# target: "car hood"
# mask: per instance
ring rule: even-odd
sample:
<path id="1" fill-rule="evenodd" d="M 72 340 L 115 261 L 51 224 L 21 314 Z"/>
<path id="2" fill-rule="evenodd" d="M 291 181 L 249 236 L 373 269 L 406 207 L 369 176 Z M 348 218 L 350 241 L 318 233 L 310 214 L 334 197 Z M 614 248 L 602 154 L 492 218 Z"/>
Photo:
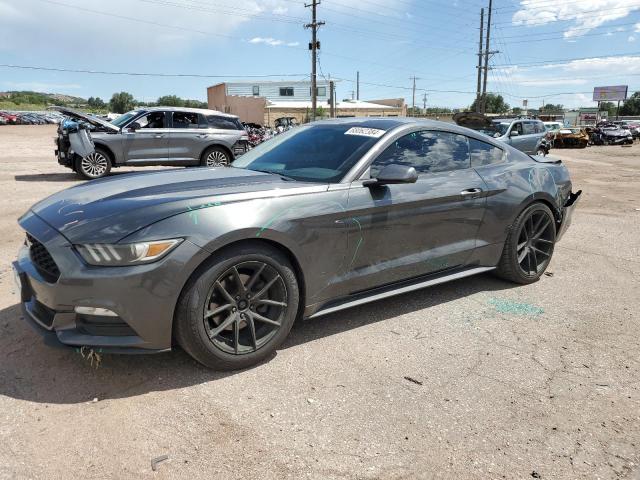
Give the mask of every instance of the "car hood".
<path id="1" fill-rule="evenodd" d="M 120 132 L 119 128 L 109 122 L 88 114 L 81 112 L 75 110 L 70 108 L 57 106 L 54 106 L 49 108 L 65 115 L 74 119 L 84 121 L 91 124 L 97 127 L 102 127 L 115 132 Z"/>
<path id="2" fill-rule="evenodd" d="M 463 127 L 469 128 L 473 130 L 488 130 L 494 129 L 494 127 L 491 119 L 481 113 L 475 112 L 459 112 L 453 115 L 453 119 L 456 124 Z"/>
<path id="3" fill-rule="evenodd" d="M 280 176 L 236 168 L 219 167 L 215 168 L 195 168 L 126 174 L 88 182 L 57 193 L 34 205 L 30 210 L 58 231 L 72 243 L 115 243 L 134 232 L 160 220 L 219 201 L 224 203 L 249 200 L 292 193 L 297 189 L 313 187 L 326 190 L 326 184 L 312 184 L 304 182 L 287 181 Z"/>

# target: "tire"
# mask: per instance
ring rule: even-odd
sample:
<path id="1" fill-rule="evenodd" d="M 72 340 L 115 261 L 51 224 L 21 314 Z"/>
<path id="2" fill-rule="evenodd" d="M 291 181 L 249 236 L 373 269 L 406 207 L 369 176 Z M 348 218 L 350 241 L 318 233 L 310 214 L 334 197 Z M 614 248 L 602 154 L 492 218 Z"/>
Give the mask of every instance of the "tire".
<path id="1" fill-rule="evenodd" d="M 533 203 L 521 212 L 508 230 L 503 252 L 495 272 L 498 277 L 520 284 L 529 284 L 538 280 L 548 266 L 553 254 L 556 236 L 556 223 L 552 212 L 547 206 L 541 203 Z M 529 241 L 531 237 L 538 233 L 537 240 Z M 534 235 L 529 234 L 532 230 Z"/>
<path id="2" fill-rule="evenodd" d="M 232 370 L 245 368 L 257 364 L 271 355 L 286 338 L 298 314 L 299 294 L 297 278 L 287 257 L 279 251 L 266 245 L 247 243 L 230 247 L 213 256 L 196 270 L 185 287 L 179 299 L 174 320 L 174 338 L 186 352 L 203 365 L 218 370 Z M 246 289 L 244 293 L 239 285 L 238 278 Z"/>
<path id="3" fill-rule="evenodd" d="M 202 166 L 214 167 L 225 166 L 229 166 L 231 162 L 231 157 L 227 151 L 223 148 L 219 146 L 213 146 L 206 149 L 202 156 L 201 163 Z"/>
<path id="4" fill-rule="evenodd" d="M 109 174 L 111 170 L 112 164 L 109 154 L 104 150 L 97 147 L 93 153 L 84 157 L 77 157 L 74 166 L 74 171 L 82 178 L 90 180 L 103 177 Z"/>

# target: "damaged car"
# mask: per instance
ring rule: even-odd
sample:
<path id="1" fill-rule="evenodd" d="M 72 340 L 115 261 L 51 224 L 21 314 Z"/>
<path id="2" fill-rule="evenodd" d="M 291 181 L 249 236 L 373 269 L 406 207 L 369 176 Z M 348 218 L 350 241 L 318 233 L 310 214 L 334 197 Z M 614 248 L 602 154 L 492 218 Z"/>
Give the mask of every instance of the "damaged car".
<path id="1" fill-rule="evenodd" d="M 137 109 L 126 113 L 111 121 L 64 107 L 52 107 L 68 118 L 59 125 L 55 153 L 59 163 L 73 170 L 84 179 L 95 179 L 108 175 L 112 168 L 123 166 L 145 166 L 160 165 L 183 166 L 213 166 L 228 165 L 238 156 L 246 152 L 248 148 L 248 136 L 238 117 L 211 110 L 170 107 L 157 107 Z M 84 148 L 76 149 L 80 145 Z"/>
<path id="2" fill-rule="evenodd" d="M 453 120 L 457 125 L 479 131 L 511 146 L 525 153 L 544 156 L 548 154 L 552 146 L 546 136 L 547 131 L 542 121 L 531 119 L 493 119 L 477 112 L 459 112 L 453 116 Z"/>
<path id="3" fill-rule="evenodd" d="M 519 285 L 538 281 L 551 261 L 555 246 L 569 227 L 580 191 L 573 193 L 569 172 L 560 160 L 526 155 L 507 144 L 477 132 L 446 123 L 402 118 L 364 118 L 320 121 L 298 127 L 262 143 L 225 168 L 166 170 L 101 179 L 58 192 L 31 207 L 18 221 L 27 236 L 13 267 L 25 320 L 37 329 L 51 345 L 91 349 L 104 353 L 164 352 L 177 344 L 203 365 L 218 369 L 246 368 L 268 358 L 283 343 L 296 319 L 321 317 L 341 310 L 489 271 Z"/>
<path id="4" fill-rule="evenodd" d="M 624 145 L 633 144 L 633 136 L 630 130 L 608 122 L 602 122 L 590 131 L 590 142 L 594 145 Z"/>
<path id="5" fill-rule="evenodd" d="M 564 127 L 557 130 L 547 133 L 551 136 L 553 148 L 585 148 L 588 146 L 590 139 L 589 135 L 584 128 L 573 127 Z"/>

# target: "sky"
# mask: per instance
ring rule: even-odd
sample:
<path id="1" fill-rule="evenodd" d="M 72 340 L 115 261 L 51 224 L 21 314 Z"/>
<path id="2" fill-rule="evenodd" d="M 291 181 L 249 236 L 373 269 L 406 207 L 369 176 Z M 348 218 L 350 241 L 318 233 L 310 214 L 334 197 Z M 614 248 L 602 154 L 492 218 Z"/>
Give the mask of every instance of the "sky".
<path id="1" fill-rule="evenodd" d="M 0 64 L 53 69 L 122 72 L 128 75 L 99 74 L 0 67 L 0 90 L 31 90 L 107 99 L 116 91 L 130 91 L 140 101 L 153 101 L 163 94 L 205 100 L 207 87 L 225 80 L 308 80 L 311 64 L 308 46 L 311 32 L 302 25 L 310 20 L 310 9 L 296 0 L 0 0 Z M 355 88 L 356 71 L 360 72 L 360 98 L 364 100 L 403 97 L 412 105 L 412 76 L 416 78 L 416 105 L 431 107 L 467 107 L 475 98 L 480 9 L 488 6 L 488 0 L 323 0 L 318 7 L 318 19 L 326 22 L 320 29 L 319 78 L 335 79 L 338 99 L 350 98 Z M 494 0 L 490 49 L 500 51 L 491 56 L 487 91 L 500 93 L 511 106 L 520 106 L 526 98 L 530 107 L 538 107 L 544 103 L 560 103 L 566 107 L 595 106 L 591 93 L 595 85 L 629 85 L 631 91 L 640 90 L 640 0 Z M 130 73 L 178 74 L 194 76 L 149 76 Z"/>

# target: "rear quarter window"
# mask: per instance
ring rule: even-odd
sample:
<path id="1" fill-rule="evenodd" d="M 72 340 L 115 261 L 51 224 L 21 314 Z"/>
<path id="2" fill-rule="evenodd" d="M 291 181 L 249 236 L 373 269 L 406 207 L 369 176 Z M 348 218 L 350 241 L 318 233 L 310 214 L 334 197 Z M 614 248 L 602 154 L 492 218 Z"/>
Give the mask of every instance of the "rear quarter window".
<path id="1" fill-rule="evenodd" d="M 205 115 L 206 124 L 205 128 L 209 128 L 229 130 L 244 130 L 239 120 L 234 118 L 228 117 L 224 117 L 213 115 Z"/>
<path id="2" fill-rule="evenodd" d="M 503 150 L 488 143 L 471 138 L 469 138 L 469 147 L 470 151 L 471 165 L 473 168 L 500 163 L 504 162 L 504 154 Z"/>

